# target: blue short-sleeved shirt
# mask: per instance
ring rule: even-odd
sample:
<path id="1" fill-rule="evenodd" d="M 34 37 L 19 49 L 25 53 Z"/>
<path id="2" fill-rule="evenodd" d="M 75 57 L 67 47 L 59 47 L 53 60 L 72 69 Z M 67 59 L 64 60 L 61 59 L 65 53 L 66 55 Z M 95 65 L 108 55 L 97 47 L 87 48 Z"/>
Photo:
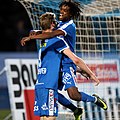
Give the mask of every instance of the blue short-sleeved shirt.
<path id="1" fill-rule="evenodd" d="M 74 20 L 69 20 L 71 21 L 64 22 L 60 21 L 58 27 L 58 29 L 62 30 L 65 34 L 64 39 L 67 43 L 68 44 L 71 51 L 74 52 L 75 45 L 76 39 L 76 27 L 73 21 Z M 65 55 L 64 54 L 62 61 L 62 65 L 67 64 L 68 64 L 72 63 L 73 65 L 73 62 L 70 58 Z"/>
<path id="2" fill-rule="evenodd" d="M 61 90 L 63 85 L 65 88 L 66 89 L 71 87 L 76 86 L 75 83 L 75 78 L 74 80 L 75 76 L 76 66 L 73 62 L 68 56 L 64 55 L 63 54 L 61 67 L 62 69 L 61 68 L 62 72 L 62 77 L 60 75 L 59 84 L 60 82 L 59 86 L 59 90 L 60 88 Z M 65 36 L 63 37 L 65 41 L 66 41 L 69 46 L 71 51 L 74 52 L 74 50 L 76 39 L 76 27 L 73 21 L 74 20 L 69 20 L 71 21 L 64 22 L 60 21 L 58 27 L 58 29 L 62 30 L 65 34 Z M 74 71 L 75 72 L 71 72 L 71 70 L 72 67 L 73 70 L 72 71 Z M 62 82 L 61 80 L 62 79 Z"/>
<path id="3" fill-rule="evenodd" d="M 58 37 L 55 37 L 48 40 L 47 38 L 44 42 L 42 41 L 40 46 L 39 53 L 38 70 L 38 75 L 36 84 L 36 88 L 39 87 L 55 89 L 57 90 L 58 88 L 58 80 L 60 67 L 61 57 L 62 59 L 62 54 L 60 52 L 67 48 L 69 48 L 69 46 L 67 44 L 62 38 Z"/>

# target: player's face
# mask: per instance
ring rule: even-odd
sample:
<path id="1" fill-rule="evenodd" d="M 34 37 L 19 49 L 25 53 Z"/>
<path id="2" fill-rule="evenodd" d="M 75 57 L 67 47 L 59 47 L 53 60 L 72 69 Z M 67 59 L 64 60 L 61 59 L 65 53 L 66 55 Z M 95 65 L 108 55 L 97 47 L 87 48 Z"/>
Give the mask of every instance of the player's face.
<path id="1" fill-rule="evenodd" d="M 71 19 L 70 8 L 67 6 L 64 5 L 60 7 L 60 11 L 59 20 L 64 22 L 67 21 Z"/>

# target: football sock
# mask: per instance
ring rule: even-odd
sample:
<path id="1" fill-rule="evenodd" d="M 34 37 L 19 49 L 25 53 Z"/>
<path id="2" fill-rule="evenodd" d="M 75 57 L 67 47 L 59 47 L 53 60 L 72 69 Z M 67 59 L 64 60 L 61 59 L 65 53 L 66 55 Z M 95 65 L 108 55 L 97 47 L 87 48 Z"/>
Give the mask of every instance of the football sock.
<path id="1" fill-rule="evenodd" d="M 87 94 L 83 92 L 80 92 L 81 96 L 81 101 L 86 102 L 93 102 L 93 104 L 96 100 L 97 99 L 93 96 Z"/>
<path id="2" fill-rule="evenodd" d="M 67 98 L 62 95 L 63 94 L 58 93 L 58 102 L 67 108 L 68 108 L 74 112 L 77 108 L 75 105 L 70 102 Z"/>

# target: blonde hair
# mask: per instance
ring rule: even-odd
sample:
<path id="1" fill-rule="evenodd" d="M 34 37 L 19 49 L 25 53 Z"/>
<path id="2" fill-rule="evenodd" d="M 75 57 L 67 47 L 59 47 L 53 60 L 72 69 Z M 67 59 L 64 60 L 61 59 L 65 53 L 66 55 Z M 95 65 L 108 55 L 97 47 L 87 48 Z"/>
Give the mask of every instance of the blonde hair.
<path id="1" fill-rule="evenodd" d="M 56 17 L 54 13 L 50 12 L 45 12 L 47 13 L 42 14 L 39 19 L 40 19 L 40 25 L 43 30 L 50 29 L 50 27 L 52 23 L 55 19 Z"/>

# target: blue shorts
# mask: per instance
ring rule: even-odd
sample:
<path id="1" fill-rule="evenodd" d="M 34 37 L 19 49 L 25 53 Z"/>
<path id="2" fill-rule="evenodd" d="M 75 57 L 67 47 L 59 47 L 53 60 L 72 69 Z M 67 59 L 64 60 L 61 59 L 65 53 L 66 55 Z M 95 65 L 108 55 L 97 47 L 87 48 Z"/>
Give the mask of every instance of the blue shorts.
<path id="1" fill-rule="evenodd" d="M 73 67 L 66 67 L 66 68 L 62 70 L 62 75 L 60 75 L 59 81 L 59 85 L 58 89 L 61 90 L 64 88 L 66 90 L 71 87 L 76 87 L 75 80 L 76 76 L 75 71 Z"/>
<path id="2" fill-rule="evenodd" d="M 43 88 L 35 88 L 35 96 L 34 111 L 34 115 L 37 116 L 58 116 L 58 95 L 57 91 L 51 89 Z"/>

